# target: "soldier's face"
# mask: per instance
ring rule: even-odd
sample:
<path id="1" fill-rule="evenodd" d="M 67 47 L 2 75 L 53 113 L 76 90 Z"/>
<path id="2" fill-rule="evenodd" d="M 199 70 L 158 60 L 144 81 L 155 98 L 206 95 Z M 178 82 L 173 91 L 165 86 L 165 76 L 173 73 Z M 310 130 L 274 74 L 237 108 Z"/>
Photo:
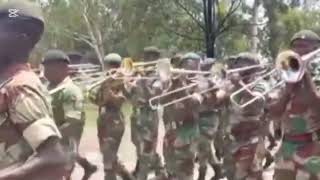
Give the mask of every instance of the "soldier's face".
<path id="1" fill-rule="evenodd" d="M 158 60 L 160 58 L 158 54 L 154 53 L 144 53 L 144 60 L 145 62 Z"/>
<path id="2" fill-rule="evenodd" d="M 44 63 L 44 75 L 49 82 L 52 83 L 58 83 L 66 77 L 68 73 L 68 64 L 64 62 L 56 61 L 51 61 L 53 62 L 48 62 Z"/>
<path id="3" fill-rule="evenodd" d="M 182 63 L 182 68 L 188 70 L 199 70 L 200 68 L 200 61 L 194 60 L 189 59 L 191 60 L 186 60 L 186 61 Z"/>
<path id="4" fill-rule="evenodd" d="M 297 39 L 299 40 L 295 40 L 292 44 L 291 47 L 291 49 L 300 55 L 304 55 L 309 53 L 316 49 L 318 46 L 318 42 L 307 40 Z"/>

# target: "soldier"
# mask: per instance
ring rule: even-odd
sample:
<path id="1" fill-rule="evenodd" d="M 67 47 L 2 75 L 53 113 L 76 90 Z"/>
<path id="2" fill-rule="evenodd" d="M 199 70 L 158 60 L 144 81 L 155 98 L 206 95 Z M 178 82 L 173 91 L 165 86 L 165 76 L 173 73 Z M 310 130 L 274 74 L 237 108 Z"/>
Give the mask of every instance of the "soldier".
<path id="1" fill-rule="evenodd" d="M 123 82 L 119 80 L 115 80 L 110 78 L 104 81 L 100 87 L 96 91 L 91 89 L 92 102 L 99 106 L 99 116 L 97 124 L 98 128 L 98 136 L 99 140 L 100 150 L 103 155 L 103 160 L 105 176 L 105 180 L 115 180 L 117 179 L 116 175 L 120 175 L 125 180 L 132 179 L 131 175 L 119 161 L 117 155 L 121 141 L 125 128 L 124 115 L 121 110 L 122 106 L 126 100 L 124 93 L 124 86 Z M 114 68 L 120 68 L 121 63 L 122 59 L 120 55 L 113 53 L 107 55 L 104 59 L 105 66 L 107 71 Z"/>
<path id="2" fill-rule="evenodd" d="M 154 170 L 157 176 L 161 176 L 162 172 L 162 167 L 159 156 L 156 152 L 156 147 L 155 143 L 157 139 L 158 121 L 157 115 L 155 111 L 151 109 L 149 105 L 148 100 L 151 96 L 149 89 L 154 81 L 138 80 L 130 89 L 127 94 L 133 107 L 133 112 L 131 118 L 131 135 L 133 144 L 136 146 L 137 156 L 137 163 L 133 174 L 140 180 L 146 180 L 148 175 Z M 144 50 L 144 62 L 148 62 L 158 60 L 160 57 L 160 50 L 156 47 L 146 47 Z M 144 75 L 149 76 L 154 75 L 153 71 Z"/>
<path id="3" fill-rule="evenodd" d="M 7 180 L 11 179 L 18 180 L 44 180 L 62 180 L 66 172 L 65 166 L 70 158 L 64 151 L 60 142 L 61 136 L 59 131 L 52 118 L 52 110 L 50 105 L 48 92 L 34 72 L 30 68 L 27 61 L 32 50 L 43 34 L 44 28 L 44 23 L 40 8 L 29 2 L 12 0 L 0 5 L 0 69 L 0 80 L 1 84 L 0 89 L 0 139 L 1 143 L 0 162 L 0 180 Z"/>
<path id="4" fill-rule="evenodd" d="M 243 108 L 240 108 L 232 104 L 229 105 L 229 113 L 228 122 L 226 129 L 227 137 L 225 138 L 224 153 L 224 167 L 227 171 L 227 177 L 230 179 L 272 179 L 273 175 L 272 172 L 269 174 L 263 173 L 270 168 L 270 164 L 273 162 L 273 158 L 270 152 L 272 150 L 273 146 L 266 147 L 265 144 L 270 134 L 268 127 L 270 123 L 266 118 L 265 115 L 266 102 L 268 98 L 265 98 L 261 98 L 249 105 Z M 224 85 L 227 89 L 224 96 L 227 97 L 234 91 L 242 87 L 242 84 L 248 84 L 256 79 L 256 74 L 260 69 L 241 71 L 238 75 L 230 75 L 231 84 Z M 245 90 L 236 96 L 234 100 L 238 103 L 243 103 L 256 96 L 261 96 L 259 95 L 269 89 L 268 84 L 263 80 L 252 86 L 247 88 L 250 90 Z M 260 60 L 256 55 L 248 53 L 242 53 L 237 56 L 230 58 L 228 65 L 229 69 L 239 68 L 258 64 Z"/>
<path id="5" fill-rule="evenodd" d="M 212 98 L 209 102 L 206 97 L 202 103 L 201 102 L 199 113 L 199 125 L 200 135 L 198 143 L 198 152 L 197 157 L 200 165 L 199 170 L 199 175 L 198 180 L 204 180 L 207 172 L 207 165 L 209 165 L 214 169 L 215 175 L 215 179 L 219 179 L 222 176 L 221 171 L 221 158 L 222 158 L 220 154 L 219 147 L 221 147 L 222 139 L 222 132 L 221 128 L 218 132 L 218 127 L 223 127 L 219 124 L 222 118 L 222 111 L 224 110 L 223 103 L 219 102 L 218 99 L 214 98 L 217 91 L 208 92 L 205 96 L 208 96 Z M 222 72 L 223 65 L 219 63 L 214 64 L 213 59 L 206 59 L 205 63 L 201 64 L 201 70 L 207 71 L 211 70 L 215 75 L 219 75 L 218 73 Z"/>
<path id="6" fill-rule="evenodd" d="M 80 156 L 78 149 L 85 122 L 84 101 L 83 93 L 81 89 L 75 85 L 69 76 L 69 72 L 68 65 L 70 61 L 69 57 L 61 50 L 50 50 L 44 55 L 43 64 L 45 69 L 44 73 L 47 80 L 48 78 L 49 84 L 48 89 L 51 90 L 52 99 L 52 103 L 53 113 L 54 119 L 63 137 L 63 143 L 66 148 L 72 155 L 75 159 L 82 167 L 84 169 L 84 173 L 83 180 L 87 180 L 97 169 L 97 167 L 91 164 L 87 159 Z M 72 167 L 70 173 L 67 179 L 71 179 Z M 74 167 L 74 162 L 70 166 Z"/>
<path id="7" fill-rule="evenodd" d="M 199 131 L 197 122 L 199 118 L 198 115 L 198 109 L 200 102 L 196 95 L 194 97 L 185 101 L 177 103 L 171 106 L 164 108 L 163 119 L 165 126 L 164 149 L 165 166 L 170 180 L 193 180 L 193 172 L 195 160 L 195 156 L 197 151 L 197 139 L 199 135 Z M 191 70 L 200 70 L 200 57 L 194 53 L 187 53 L 182 58 L 179 64 L 180 68 Z M 163 83 L 162 88 L 164 92 L 173 90 L 184 86 L 190 82 L 186 76 L 180 76 L 180 77 L 171 79 L 167 82 Z M 192 91 L 182 91 L 163 99 L 168 101 L 193 93 Z"/>
<path id="8" fill-rule="evenodd" d="M 297 180 L 304 179 L 320 179 L 319 173 L 320 161 L 319 157 L 320 153 L 319 138 L 319 132 L 320 128 L 319 113 L 318 107 L 320 102 L 320 98 L 314 83 L 311 78 L 310 72 L 307 69 L 303 74 L 302 79 L 296 82 L 286 83 L 276 103 L 270 105 L 270 113 L 273 118 L 279 120 L 281 123 L 281 129 L 283 133 L 283 140 L 280 152 L 280 160 L 276 163 L 280 170 L 276 173 L 276 179 L 286 180 L 297 179 Z M 295 58 L 300 59 L 299 55 L 293 52 L 289 51 L 286 53 Z M 282 56 L 278 56 L 277 61 L 282 61 Z"/>

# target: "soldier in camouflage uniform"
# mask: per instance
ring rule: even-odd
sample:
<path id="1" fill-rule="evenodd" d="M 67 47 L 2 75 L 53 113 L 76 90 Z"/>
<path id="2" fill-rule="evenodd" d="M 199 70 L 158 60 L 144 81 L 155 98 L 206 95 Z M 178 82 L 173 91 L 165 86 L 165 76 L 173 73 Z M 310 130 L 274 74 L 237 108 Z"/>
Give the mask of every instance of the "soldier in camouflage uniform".
<path id="1" fill-rule="evenodd" d="M 105 176 L 105 180 L 115 180 L 117 179 L 116 175 L 120 175 L 125 180 L 132 179 L 131 175 L 119 161 L 117 155 L 122 138 L 125 128 L 124 114 L 122 114 L 121 108 L 124 103 L 126 99 L 123 93 L 124 89 L 124 83 L 120 80 L 115 80 L 110 78 L 104 81 L 100 87 L 90 90 L 91 101 L 95 104 L 99 106 L 99 116 L 97 124 L 98 128 L 98 135 L 100 147 L 100 150 L 103 155 L 103 160 Z M 113 53 L 107 55 L 104 59 L 105 66 L 107 71 L 114 68 L 120 68 L 121 63 L 122 59 L 120 55 Z"/>
<path id="2" fill-rule="evenodd" d="M 311 64 L 311 67 L 300 82 L 292 84 L 287 83 L 279 94 L 277 102 L 273 107 L 273 113 L 271 113 L 276 120 L 277 117 L 280 121 L 283 139 L 283 143 L 279 155 L 279 159 L 277 163 L 276 179 L 319 179 L 318 159 L 313 157 L 318 156 L 319 148 L 312 148 L 312 146 L 319 146 L 318 141 L 318 131 L 320 127 L 316 121 L 319 117 L 316 109 L 311 108 L 317 106 L 318 99 L 315 95 L 316 90 L 314 86 L 318 84 L 318 77 L 315 71 L 320 66 L 317 64 Z M 291 41 L 291 49 L 297 53 L 296 56 L 300 55 L 304 55 L 311 52 L 319 47 L 319 36 L 315 33 L 309 30 L 302 30 L 294 35 Z M 312 76 L 313 84 L 310 80 Z M 312 99 L 310 102 L 309 98 Z"/>
<path id="3" fill-rule="evenodd" d="M 70 62 L 69 58 L 63 51 L 59 50 L 49 50 L 45 55 L 43 60 L 43 64 L 45 69 L 44 73 L 50 84 L 49 83 L 48 89 L 50 90 L 52 97 L 52 103 L 53 113 L 54 119 L 63 137 L 63 143 L 66 148 L 71 154 L 77 162 L 81 165 L 84 170 L 84 175 L 83 180 L 87 180 L 98 168 L 87 161 L 87 160 L 79 155 L 78 150 L 79 145 L 85 122 L 84 103 L 84 99 L 83 94 L 81 89 L 75 85 L 69 76 L 68 65 Z M 67 179 L 70 179 L 72 168 L 71 168 L 70 173 Z M 73 167 L 74 163 L 70 165 Z"/>
<path id="4" fill-rule="evenodd" d="M 273 161 L 273 158 L 270 152 L 274 146 L 264 146 L 270 134 L 268 127 L 270 123 L 266 118 L 264 112 L 268 98 L 266 96 L 265 98 L 261 98 L 244 108 L 240 108 L 234 105 L 230 104 L 228 110 L 229 117 L 227 118 L 226 135 L 224 149 L 224 169 L 226 169 L 226 176 L 230 179 L 272 179 L 273 175 L 272 172 L 268 174 L 263 173 L 267 171 Z M 240 81 L 247 84 L 255 80 L 256 78 L 257 69 L 253 70 L 249 70 L 241 72 L 237 75 L 230 75 L 231 84 L 226 86 L 225 95 L 231 94 L 235 90 L 241 88 Z M 256 55 L 248 53 L 242 53 L 237 56 L 230 58 L 228 64 L 228 68 L 232 69 L 259 64 L 259 59 Z M 249 87 L 250 93 L 244 91 L 235 97 L 236 102 L 241 104 L 251 99 L 254 95 L 258 96 L 269 88 L 269 84 L 262 80 L 253 86 Z"/>
<path id="5" fill-rule="evenodd" d="M 131 136 L 133 144 L 136 146 L 137 158 L 137 162 L 134 174 L 139 180 L 146 180 L 148 175 L 154 170 L 157 176 L 161 176 L 162 172 L 162 167 L 159 156 L 156 152 L 156 146 L 158 127 L 158 120 L 156 112 L 150 108 L 148 101 L 149 98 L 152 97 L 150 89 L 152 86 L 153 81 L 143 80 L 139 80 L 133 83 L 136 85 L 129 85 L 127 96 L 133 106 L 133 112 L 131 118 Z M 148 62 L 158 60 L 160 57 L 160 52 L 158 48 L 154 47 L 146 47 L 144 50 L 144 62 Z M 148 72 L 144 76 L 153 76 L 156 74 Z"/>
<path id="6" fill-rule="evenodd" d="M 196 95 L 192 98 L 172 105 L 165 108 L 163 112 L 163 119 L 165 127 L 164 150 L 165 166 L 170 180 L 192 180 L 196 154 L 197 150 L 197 140 L 199 136 L 199 130 L 197 122 L 199 118 L 198 113 L 198 109 L 200 102 Z M 200 57 L 194 53 L 187 53 L 182 58 L 178 65 L 183 69 L 196 70 L 200 70 Z M 164 93 L 187 85 L 187 83 L 191 83 L 185 75 L 177 77 L 171 78 L 168 82 L 164 83 L 162 89 Z M 179 93 L 173 94 L 168 97 L 163 99 L 163 101 L 167 102 L 194 92 L 192 91 L 182 91 Z"/>
<path id="7" fill-rule="evenodd" d="M 199 125 L 200 135 L 198 142 L 198 153 L 197 157 L 200 165 L 199 170 L 199 175 L 198 180 L 204 180 L 207 172 L 207 165 L 210 165 L 214 170 L 215 174 L 215 178 L 217 179 L 222 176 L 221 173 L 221 157 L 219 149 L 221 146 L 222 141 L 220 137 L 219 138 L 221 129 L 218 131 L 218 127 L 220 127 L 220 121 L 222 117 L 223 104 L 217 99 L 213 100 L 217 91 L 208 92 L 205 96 L 210 97 L 210 100 L 204 99 L 200 106 L 199 115 L 199 122 L 198 120 Z M 222 70 L 223 65 L 218 63 L 214 64 L 214 59 L 207 59 L 204 64 L 203 62 L 201 66 L 203 71 L 211 71 L 218 76 L 217 72 Z"/>
<path id="8" fill-rule="evenodd" d="M 40 8 L 29 2 L 12 0 L 0 5 L 0 82 L 0 140 L 1 144 L 0 157 L 0 180 L 7 180 L 11 179 L 18 180 L 62 180 L 66 171 L 65 166 L 70 158 L 64 151 L 60 141 L 61 135 L 52 118 L 52 111 L 49 99 L 49 94 L 37 76 L 30 68 L 27 62 L 30 53 L 41 37 L 44 29 L 44 23 Z"/>

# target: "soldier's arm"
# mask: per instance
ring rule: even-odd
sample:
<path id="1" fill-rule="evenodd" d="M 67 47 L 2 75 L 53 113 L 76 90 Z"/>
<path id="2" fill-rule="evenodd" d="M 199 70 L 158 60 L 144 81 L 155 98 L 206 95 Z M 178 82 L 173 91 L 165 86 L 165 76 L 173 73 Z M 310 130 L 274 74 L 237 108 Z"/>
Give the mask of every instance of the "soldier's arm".
<path id="1" fill-rule="evenodd" d="M 27 87 L 17 87 L 8 91 L 7 94 L 8 110 L 10 118 L 18 131 L 22 134 L 22 138 L 31 146 L 35 153 L 29 160 L 18 165 L 16 164 L 12 167 L 0 170 L 0 180 L 14 179 L 16 180 L 37 179 L 40 177 L 61 177 L 65 172 L 65 166 L 68 162 L 69 157 L 64 151 L 60 143 L 61 136 L 51 116 L 51 108 L 48 102 L 41 93 L 34 89 Z"/>
<path id="2" fill-rule="evenodd" d="M 79 135 L 76 133 L 80 132 L 84 124 L 85 119 L 83 109 L 84 104 L 84 100 L 83 95 L 80 89 L 69 89 L 64 92 L 63 97 L 63 101 L 64 117 L 65 123 L 62 124 L 59 128 L 64 138 L 65 137 L 75 136 Z"/>

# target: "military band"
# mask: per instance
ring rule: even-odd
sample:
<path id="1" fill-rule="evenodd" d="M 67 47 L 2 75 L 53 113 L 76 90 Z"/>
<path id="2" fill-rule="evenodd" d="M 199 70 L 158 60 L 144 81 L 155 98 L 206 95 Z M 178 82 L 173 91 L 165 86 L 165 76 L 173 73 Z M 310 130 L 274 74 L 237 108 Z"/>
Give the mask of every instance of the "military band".
<path id="1" fill-rule="evenodd" d="M 252 53 L 244 52 L 221 60 L 205 58 L 194 52 L 178 53 L 172 57 L 162 58 L 161 50 L 154 46 L 146 47 L 143 52 L 143 61 L 137 62 L 130 57 L 124 58 L 115 53 L 108 54 L 104 59 L 104 72 L 99 72 L 99 80 L 82 90 L 70 77 L 70 59 L 62 50 L 54 49 L 48 50 L 43 58 L 44 76 L 39 77 L 32 70 L 27 61 L 31 52 L 42 36 L 45 27 L 43 17 L 38 7 L 31 3 L 13 0 L 0 5 L 0 180 L 69 180 L 77 162 L 84 170 L 83 180 L 88 180 L 98 169 L 94 162 L 90 162 L 79 153 L 79 146 L 86 120 L 85 109 L 85 91 L 89 91 L 88 100 L 98 108 L 97 126 L 99 147 L 103 158 L 104 180 L 148 180 L 153 173 L 156 180 L 194 180 L 196 164 L 199 164 L 198 180 L 205 180 L 208 175 L 208 167 L 213 170 L 212 180 L 226 179 L 231 180 L 289 180 L 320 179 L 320 146 L 319 142 L 320 130 L 320 72 L 319 57 L 320 38 L 316 33 L 309 30 L 302 30 L 294 35 L 290 42 L 290 50 L 280 52 L 272 63 L 263 63 L 262 57 Z M 136 149 L 137 161 L 134 169 L 131 173 L 118 157 L 120 145 L 126 128 L 126 114 L 121 110 L 126 103 L 131 104 L 133 112 L 130 117 L 131 140 Z M 11 9 L 18 9 L 16 17 L 9 16 Z M 159 132 L 162 122 L 165 128 Z M 163 147 L 159 152 L 157 147 Z"/>

